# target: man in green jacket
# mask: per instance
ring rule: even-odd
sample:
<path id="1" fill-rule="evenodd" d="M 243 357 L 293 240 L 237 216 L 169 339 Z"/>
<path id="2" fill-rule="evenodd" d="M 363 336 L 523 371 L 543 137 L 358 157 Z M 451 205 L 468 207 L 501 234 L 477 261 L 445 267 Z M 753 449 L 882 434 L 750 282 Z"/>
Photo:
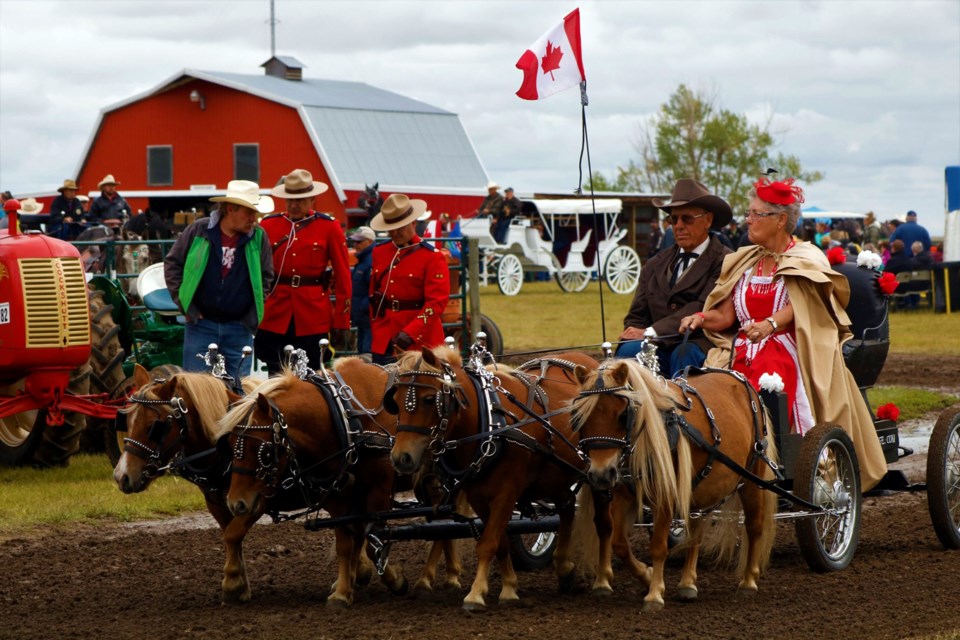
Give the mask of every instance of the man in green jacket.
<path id="1" fill-rule="evenodd" d="M 258 212 L 272 210 L 270 197 L 259 196 L 259 186 L 251 181 L 236 180 L 228 183 L 226 195 L 210 199 L 221 206 L 207 218 L 197 220 L 185 229 L 165 258 L 164 272 L 167 286 L 172 296 L 186 316 L 182 367 L 188 371 L 204 371 L 206 364 L 196 355 L 206 353 L 209 343 L 216 343 L 225 359 L 228 374 L 237 378 L 250 374 L 252 359 L 245 360 L 241 370 L 242 348 L 253 345 L 253 337 L 263 317 L 265 291 L 269 290 L 274 277 L 272 253 L 266 234 L 257 223 Z"/>

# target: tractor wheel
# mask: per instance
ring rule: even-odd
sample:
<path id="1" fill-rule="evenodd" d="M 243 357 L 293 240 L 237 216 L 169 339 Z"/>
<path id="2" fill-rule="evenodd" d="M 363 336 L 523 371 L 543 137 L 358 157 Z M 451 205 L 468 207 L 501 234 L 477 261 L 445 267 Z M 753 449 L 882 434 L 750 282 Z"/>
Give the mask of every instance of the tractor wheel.
<path id="1" fill-rule="evenodd" d="M 57 426 L 50 426 L 38 421 L 34 428 L 42 428 L 42 432 L 36 449 L 33 453 L 32 464 L 37 467 L 66 467 L 69 463 L 69 458 L 80 450 L 80 438 L 87 425 L 87 416 L 74 412 L 64 413 L 64 424 Z M 89 364 L 85 363 L 71 372 L 70 382 L 67 388 L 67 392 L 74 395 L 85 395 L 89 393 L 91 372 Z"/>
<path id="2" fill-rule="evenodd" d="M 42 434 L 45 423 L 45 412 L 38 410 L 32 410 L 0 418 L 0 464 L 9 465 L 20 465 L 29 463 L 32 455 Z M 23 380 L 10 387 L 0 387 L 0 395 L 14 396 L 23 386 Z"/>
<path id="3" fill-rule="evenodd" d="M 118 397 L 117 393 L 124 380 L 124 375 L 122 367 L 125 356 L 120 340 L 121 327 L 114 322 L 112 314 L 113 305 L 107 304 L 102 291 L 91 289 L 89 293 L 90 301 L 92 349 L 90 358 L 88 363 L 91 369 L 89 394 L 105 393 L 112 398 Z M 86 430 L 81 438 L 81 448 L 84 452 L 97 453 L 109 450 L 109 440 L 114 438 L 111 420 L 88 417 Z"/>

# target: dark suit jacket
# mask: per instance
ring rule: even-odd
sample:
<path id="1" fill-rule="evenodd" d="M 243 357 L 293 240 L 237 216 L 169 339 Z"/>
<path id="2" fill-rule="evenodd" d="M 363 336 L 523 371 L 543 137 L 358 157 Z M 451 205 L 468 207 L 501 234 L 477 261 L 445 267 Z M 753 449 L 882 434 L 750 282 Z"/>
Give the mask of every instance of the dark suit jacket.
<path id="1" fill-rule="evenodd" d="M 671 290 L 669 284 L 680 248 L 676 244 L 662 251 L 648 261 L 641 271 L 638 286 L 629 312 L 624 321 L 624 327 L 653 327 L 660 336 L 678 334 L 681 318 L 703 310 L 704 303 L 720 275 L 724 256 L 732 252 L 712 235 L 706 250 L 684 273 Z M 712 345 L 699 329 L 691 337 L 706 353 Z M 666 346 L 672 347 L 681 342 L 682 336 L 662 340 Z"/>

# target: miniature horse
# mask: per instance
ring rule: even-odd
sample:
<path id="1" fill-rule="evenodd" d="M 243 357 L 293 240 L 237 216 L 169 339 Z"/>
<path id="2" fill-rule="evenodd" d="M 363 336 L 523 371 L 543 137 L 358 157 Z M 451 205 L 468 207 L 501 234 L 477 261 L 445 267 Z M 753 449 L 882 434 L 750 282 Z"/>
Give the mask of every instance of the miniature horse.
<path id="1" fill-rule="evenodd" d="M 459 355 L 446 348 L 404 354 L 399 360 L 398 382 L 385 399 L 387 409 L 398 413 L 397 437 L 390 457 L 400 473 L 412 473 L 423 464 L 428 452 L 434 454 L 442 480 L 461 489 L 486 526 L 477 542 L 477 575 L 463 605 L 467 611 L 484 610 L 491 561 L 496 554 L 502 578 L 501 604 L 517 600 L 517 577 L 511 562 L 506 529 L 519 500 L 542 500 L 554 504 L 560 516 L 559 543 L 553 559 L 562 588 L 573 586 L 574 566 L 570 559 L 570 532 L 575 512 L 575 497 L 571 488 L 581 477 L 585 465 L 576 448 L 576 440 L 566 405 L 580 391 L 572 370 L 578 365 L 591 369 L 598 363 L 584 354 L 570 353 L 528 364 L 539 369 L 540 377 L 519 371 L 509 375 L 493 371 L 467 372 Z"/>
<path id="2" fill-rule="evenodd" d="M 729 371 L 715 370 L 683 380 L 665 381 L 635 360 L 621 360 L 603 365 L 598 371 L 576 370 L 582 390 L 573 407 L 580 445 L 590 458 L 589 481 L 593 490 L 614 490 L 612 504 L 597 504 L 591 491 L 582 491 L 576 530 L 580 544 L 588 545 L 579 535 L 593 529 L 594 549 L 599 550 L 594 593 L 611 593 L 611 546 L 629 565 L 634 574 L 649 585 L 643 608 L 645 612 L 664 608 L 664 563 L 668 553 L 668 535 L 675 516 L 686 522 L 689 546 L 678 590 L 679 599 L 689 601 L 697 598 L 696 567 L 703 535 L 701 518 L 688 518 L 691 510 L 712 511 L 737 492 L 744 513 L 747 544 L 741 544 L 738 594 L 751 595 L 757 591 L 757 581 L 771 554 L 776 495 L 745 479 L 696 442 L 712 446 L 757 477 L 771 479 L 776 452 L 769 421 L 759 396 L 742 376 Z M 626 537 L 644 503 L 653 511 L 653 531 L 650 544 L 652 571 L 633 557 Z M 729 546 L 739 527 L 739 516 L 723 517 L 711 533 Z M 594 527 L 585 525 L 593 511 Z"/>
<path id="3" fill-rule="evenodd" d="M 228 434 L 234 458 L 227 504 L 235 516 L 254 519 L 271 510 L 270 500 L 276 500 L 286 493 L 300 508 L 323 508 L 335 517 L 386 511 L 391 508 L 395 474 L 387 455 L 396 424 L 380 407 L 390 375 L 383 368 L 355 358 L 337 359 L 333 375 L 343 382 L 339 397 L 351 400 L 361 408 L 347 425 L 339 421 L 339 409 L 330 406 L 330 395 L 313 382 L 299 379 L 288 370 L 266 381 L 235 406 L 220 421 L 221 434 Z M 367 530 L 361 516 L 357 525 L 335 527 L 338 576 L 327 603 L 332 606 L 349 606 L 353 600 L 353 588 Z M 460 562 L 450 541 L 435 544 L 417 588 L 431 589 L 441 548 L 446 553 L 447 585 L 459 587 Z M 395 593 L 405 593 L 408 584 L 399 569 L 387 564 L 383 582 Z"/>
<path id="4" fill-rule="evenodd" d="M 206 373 L 179 372 L 164 380 L 151 380 L 146 370 L 137 364 L 133 376 L 137 393 L 128 400 L 129 406 L 121 410 L 126 420 L 127 432 L 123 451 L 114 471 L 114 478 L 120 490 L 129 494 L 144 491 L 172 460 L 177 473 L 201 488 L 209 512 L 215 519 L 223 533 L 226 556 L 222 594 L 223 602 L 236 602 L 248 600 L 250 596 L 242 556 L 242 535 L 238 539 L 234 532 L 241 527 L 245 533 L 243 518 L 235 518 L 226 506 L 225 493 L 229 483 L 229 455 L 224 456 L 215 449 L 218 428 L 217 421 L 227 410 L 230 403 L 239 399 L 222 381 Z M 233 589 L 226 576 L 242 573 L 241 588 Z M 253 380 L 245 379 L 242 384 L 247 392 L 253 385 Z"/>

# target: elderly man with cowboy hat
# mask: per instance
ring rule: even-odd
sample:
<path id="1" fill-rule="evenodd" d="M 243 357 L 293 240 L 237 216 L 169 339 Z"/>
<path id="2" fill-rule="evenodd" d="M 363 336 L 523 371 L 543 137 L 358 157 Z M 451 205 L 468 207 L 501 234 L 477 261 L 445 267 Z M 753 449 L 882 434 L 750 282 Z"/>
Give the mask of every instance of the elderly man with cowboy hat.
<path id="1" fill-rule="evenodd" d="M 710 192 L 704 185 L 694 179 L 681 179 L 675 185 L 670 203 L 653 198 L 653 204 L 669 214 L 676 244 L 657 253 L 643 268 L 631 307 L 624 321 L 624 330 L 619 338 L 621 344 L 616 355 L 620 357 L 632 357 L 639 351 L 640 339 L 656 338 L 659 343 L 658 354 L 661 374 L 671 377 L 688 365 L 701 366 L 711 345 L 701 331 L 696 331 L 685 345 L 679 332 L 680 319 L 702 310 L 707 296 L 712 290 L 720 273 L 724 256 L 730 252 L 711 231 L 724 228 L 732 218 L 732 209 L 726 201 Z"/>
<path id="2" fill-rule="evenodd" d="M 225 359 L 228 373 L 235 377 L 249 376 L 252 360 L 242 360 L 242 348 L 253 345 L 253 336 L 264 317 L 264 300 L 274 278 L 272 255 L 266 233 L 257 223 L 258 211 L 272 210 L 272 200 L 259 194 L 259 186 L 253 182 L 242 180 L 229 181 L 225 195 L 209 199 L 222 204 L 209 217 L 198 220 L 185 228 L 163 261 L 167 287 L 187 319 L 183 350 L 183 368 L 188 371 L 202 371 L 206 367 L 196 354 L 206 352 L 209 343 L 216 343 Z"/>
<path id="3" fill-rule="evenodd" d="M 378 364 L 387 364 L 394 361 L 396 350 L 418 350 L 440 346 L 444 339 L 441 317 L 449 298 L 449 275 L 445 257 L 434 246 L 421 240 L 415 230 L 417 219 L 426 211 L 427 205 L 423 200 L 411 199 L 403 194 L 394 194 L 385 200 L 380 212 L 372 220 L 370 225 L 374 230 L 388 232 L 391 241 L 376 246 L 373 252 L 370 282 L 370 300 L 373 361 Z"/>
<path id="4" fill-rule="evenodd" d="M 483 217 L 489 217 L 493 222 L 498 221 L 503 212 L 503 198 L 498 191 L 500 187 L 496 182 L 490 181 L 487 186 L 488 194 L 481 204 L 476 214 Z"/>
<path id="5" fill-rule="evenodd" d="M 102 194 L 93 200 L 88 213 L 88 221 L 102 223 L 110 227 L 118 228 L 130 214 L 130 206 L 122 196 L 118 194 L 116 188 L 120 183 L 114 179 L 113 174 L 108 174 L 99 182 L 98 187 Z"/>
<path id="6" fill-rule="evenodd" d="M 328 190 L 328 185 L 313 180 L 312 173 L 303 169 L 294 169 L 271 192 L 272 197 L 285 199 L 287 212 L 267 216 L 260 222 L 270 242 L 277 279 L 267 298 L 265 315 L 255 340 L 257 357 L 265 362 L 270 373 L 278 373 L 284 363 L 283 349 L 288 345 L 305 350 L 312 366 L 317 366 L 321 357 L 319 340 L 332 337 L 334 346 L 345 347 L 350 327 L 351 279 L 345 235 L 333 216 L 315 211 L 315 198 Z M 335 305 L 330 302 L 330 289 L 336 294 Z"/>
<path id="7" fill-rule="evenodd" d="M 68 234 L 68 228 L 64 226 L 64 223 L 70 224 L 82 220 L 84 213 L 84 206 L 77 196 L 78 187 L 76 182 L 71 179 L 66 179 L 61 187 L 56 190 L 60 193 L 51 203 L 50 216 L 47 227 L 47 234 L 66 240 Z"/>

